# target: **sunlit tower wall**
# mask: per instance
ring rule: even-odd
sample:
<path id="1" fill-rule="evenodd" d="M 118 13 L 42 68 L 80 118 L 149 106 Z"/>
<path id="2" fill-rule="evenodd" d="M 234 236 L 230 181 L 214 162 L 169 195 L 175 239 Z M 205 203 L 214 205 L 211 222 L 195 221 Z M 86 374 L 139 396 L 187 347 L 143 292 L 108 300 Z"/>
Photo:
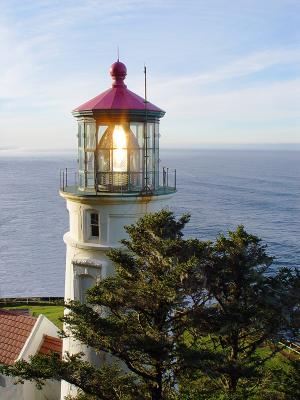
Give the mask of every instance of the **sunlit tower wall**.
<path id="1" fill-rule="evenodd" d="M 73 114 L 78 123 L 78 167 L 76 171 L 62 170 L 60 194 L 66 201 L 69 214 L 69 230 L 64 236 L 66 250 L 65 301 L 74 300 L 85 302 L 86 290 L 102 279 L 114 273 L 114 266 L 107 256 L 107 251 L 120 246 L 120 240 L 126 237 L 124 226 L 136 222 L 138 218 L 150 212 L 154 212 L 167 207 L 169 198 L 176 192 L 176 170 L 171 174 L 169 168 L 160 168 L 159 151 L 159 123 L 165 112 L 144 98 L 128 90 L 124 82 L 127 72 L 126 66 L 118 60 L 111 67 L 112 87 L 74 110 Z M 86 359 L 94 363 L 101 363 L 101 358 L 90 349 L 70 338 L 65 338 L 63 344 L 63 351 L 73 354 L 83 351 Z M 61 399 L 75 389 L 63 381 Z"/>

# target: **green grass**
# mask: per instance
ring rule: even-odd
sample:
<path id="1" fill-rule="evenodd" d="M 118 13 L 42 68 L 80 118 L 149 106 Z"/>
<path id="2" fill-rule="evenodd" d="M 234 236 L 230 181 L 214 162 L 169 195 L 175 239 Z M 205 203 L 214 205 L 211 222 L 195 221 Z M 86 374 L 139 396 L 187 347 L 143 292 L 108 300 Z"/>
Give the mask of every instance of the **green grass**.
<path id="1" fill-rule="evenodd" d="M 62 328 L 62 322 L 58 319 L 63 316 L 63 313 L 64 307 L 60 305 L 33 305 L 27 304 L 29 305 L 14 306 L 4 307 L 2 308 L 9 309 L 29 309 L 31 315 L 36 317 L 40 315 L 41 314 L 45 315 L 48 319 L 54 323 L 58 328 Z"/>

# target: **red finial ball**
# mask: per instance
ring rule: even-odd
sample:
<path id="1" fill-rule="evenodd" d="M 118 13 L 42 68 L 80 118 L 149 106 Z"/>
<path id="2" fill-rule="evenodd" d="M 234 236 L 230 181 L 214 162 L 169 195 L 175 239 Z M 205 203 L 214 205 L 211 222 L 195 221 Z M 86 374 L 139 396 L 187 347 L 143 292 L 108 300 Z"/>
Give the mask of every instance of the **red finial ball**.
<path id="1" fill-rule="evenodd" d="M 111 65 L 110 71 L 110 75 L 112 76 L 114 83 L 114 85 L 124 85 L 124 83 L 123 82 L 127 74 L 127 70 L 126 66 L 122 62 L 118 61 Z"/>

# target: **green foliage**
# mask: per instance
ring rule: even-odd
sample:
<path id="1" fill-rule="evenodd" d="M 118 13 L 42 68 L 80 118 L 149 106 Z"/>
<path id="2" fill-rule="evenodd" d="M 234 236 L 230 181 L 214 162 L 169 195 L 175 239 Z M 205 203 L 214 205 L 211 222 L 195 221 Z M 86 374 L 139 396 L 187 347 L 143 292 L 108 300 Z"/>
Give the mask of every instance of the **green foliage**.
<path id="1" fill-rule="evenodd" d="M 199 304 L 200 298 L 193 296 L 195 289 L 195 282 L 199 281 L 198 272 L 199 259 L 205 255 L 207 245 L 196 240 L 183 240 L 182 229 L 190 217 L 184 216 L 177 221 L 171 212 L 163 211 L 153 215 L 148 215 L 139 220 L 137 224 L 126 228 L 130 238 L 121 242 L 128 250 L 112 250 L 109 255 L 116 267 L 116 275 L 105 279 L 89 291 L 87 301 L 89 305 L 83 305 L 73 301 L 67 306 L 71 312 L 64 319 L 75 337 L 100 352 L 105 352 L 113 355 L 124 362 L 127 368 L 142 379 L 153 399 L 174 398 L 178 395 L 175 389 L 180 371 L 186 367 L 183 362 L 185 350 L 191 352 L 186 346 L 184 338 L 190 313 Z M 99 309 L 106 312 L 98 313 Z"/>
<path id="2" fill-rule="evenodd" d="M 299 274 L 288 269 L 282 269 L 276 274 L 270 270 L 272 259 L 266 253 L 266 248 L 257 237 L 249 234 L 244 230 L 243 226 L 239 226 L 236 231 L 229 231 L 228 238 L 221 234 L 214 244 L 210 244 L 210 251 L 202 267 L 202 277 L 205 282 L 205 288 L 210 296 L 210 303 L 198 309 L 192 317 L 194 327 L 189 331 L 194 339 L 193 346 L 199 348 L 207 347 L 220 356 L 215 363 L 212 359 L 208 371 L 204 371 L 199 368 L 196 374 L 201 392 L 205 390 L 214 392 L 213 398 L 251 398 L 265 376 L 264 364 L 282 348 L 277 343 L 285 332 L 292 333 L 294 328 L 293 311 L 299 300 Z M 261 346 L 271 346 L 268 351 L 262 351 Z M 207 392 L 206 397 L 210 398 Z"/>
<path id="3" fill-rule="evenodd" d="M 138 383 L 138 380 L 131 373 L 124 373 L 118 365 L 114 364 L 105 364 L 100 368 L 96 368 L 89 363 L 82 360 L 80 355 L 72 355 L 66 354 L 64 360 L 60 360 L 54 352 L 51 356 L 38 355 L 32 357 L 29 363 L 25 361 L 17 361 L 14 366 L 0 366 L 0 372 L 4 374 L 17 377 L 17 383 L 22 383 L 27 380 L 36 382 L 38 388 L 41 388 L 46 379 L 59 380 L 63 379 L 83 390 L 85 394 L 80 394 L 78 398 L 83 398 L 107 400 L 114 400 L 118 399 L 127 400 L 138 400 L 147 399 L 143 392 L 143 385 Z"/>
<path id="4" fill-rule="evenodd" d="M 259 400 L 260 398 L 263 400 L 296 400 L 300 398 L 300 361 L 299 357 L 295 357 L 295 354 L 292 355 L 282 361 L 280 365 L 271 365 L 268 369 L 267 374 L 267 378 L 261 388 L 261 397 L 257 396 L 254 400 Z"/>
<path id="5" fill-rule="evenodd" d="M 287 330 L 291 335 L 297 327 L 299 318 L 295 317 L 295 307 L 299 302 L 299 274 L 285 268 L 276 274 L 270 274 L 272 258 L 267 255 L 266 248 L 256 236 L 248 234 L 242 226 L 224 236 L 219 235 L 214 243 L 191 239 L 184 239 L 182 231 L 189 218 L 187 214 L 177 220 L 171 212 L 165 210 L 157 213 L 146 215 L 135 224 L 127 227 L 128 239 L 122 241 L 124 248 L 111 250 L 109 255 L 115 266 L 115 275 L 104 279 L 88 291 L 87 304 L 72 302 L 66 304 L 68 312 L 63 319 L 68 328 L 64 335 L 70 335 L 117 362 L 97 368 L 83 361 L 79 355 L 68 356 L 62 361 L 56 357 L 36 356 L 28 363 L 21 361 L 14 367 L 6 367 L 6 373 L 26 379 L 34 379 L 40 386 L 44 379 L 63 379 L 81 388 L 76 400 L 98 399 L 147 400 L 216 400 L 259 399 L 290 400 L 272 385 L 272 371 L 278 370 L 269 364 L 279 350 L 278 341 Z M 283 388 L 293 378 L 297 383 L 296 373 L 277 378 Z"/>

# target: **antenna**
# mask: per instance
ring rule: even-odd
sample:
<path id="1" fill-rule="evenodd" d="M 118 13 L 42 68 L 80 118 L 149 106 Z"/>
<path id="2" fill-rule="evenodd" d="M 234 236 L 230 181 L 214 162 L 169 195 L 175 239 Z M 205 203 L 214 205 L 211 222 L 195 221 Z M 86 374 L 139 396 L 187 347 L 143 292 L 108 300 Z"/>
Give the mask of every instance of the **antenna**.
<path id="1" fill-rule="evenodd" d="M 148 151 L 148 131 L 147 127 L 148 121 L 147 98 L 147 69 L 145 63 L 144 64 L 144 103 L 145 115 L 144 130 L 143 134 L 144 138 L 143 152 L 144 160 L 143 174 L 144 172 L 144 185 L 142 191 L 144 193 L 147 195 L 151 194 L 152 192 L 151 188 L 149 186 L 148 165 L 148 160 L 149 156 Z"/>
<path id="2" fill-rule="evenodd" d="M 119 45 L 117 45 L 117 60 L 119 63 Z"/>
<path id="3" fill-rule="evenodd" d="M 147 71 L 145 63 L 144 64 L 144 89 L 145 105 L 147 102 Z"/>

